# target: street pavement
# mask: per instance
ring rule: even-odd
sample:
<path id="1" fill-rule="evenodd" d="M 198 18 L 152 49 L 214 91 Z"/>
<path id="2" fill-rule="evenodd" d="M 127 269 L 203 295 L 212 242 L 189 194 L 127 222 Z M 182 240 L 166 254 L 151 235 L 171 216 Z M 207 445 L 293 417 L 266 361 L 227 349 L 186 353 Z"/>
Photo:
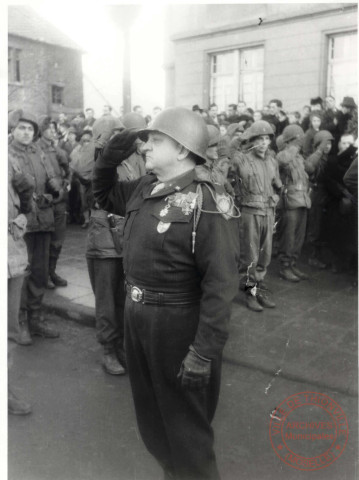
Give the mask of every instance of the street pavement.
<path id="1" fill-rule="evenodd" d="M 279 277 L 279 261 L 273 258 L 266 280 L 272 291 L 278 307 L 259 313 L 251 312 L 244 305 L 244 294 L 239 293 L 233 305 L 229 339 L 224 352 L 225 361 L 230 363 L 300 382 L 309 383 L 320 388 L 328 388 L 352 395 L 357 395 L 357 287 L 352 285 L 353 279 L 343 274 L 333 274 L 328 270 L 318 271 L 304 263 L 300 266 L 311 278 L 298 284 L 287 282 Z M 58 273 L 65 277 L 69 283 L 67 287 L 46 292 L 45 305 L 48 311 L 89 326 L 94 326 L 94 298 L 89 281 L 85 256 L 85 249 L 87 232 L 76 225 L 70 225 L 58 265 Z"/>
<path id="2" fill-rule="evenodd" d="M 33 404 L 33 414 L 25 417 L 8 416 L 8 480 L 163 480 L 161 470 L 147 451 L 138 433 L 128 376 L 116 377 L 104 373 L 101 366 L 102 349 L 96 340 L 94 328 L 51 316 L 50 320 L 57 325 L 61 333 L 60 339 L 50 340 L 35 337 L 33 346 L 15 348 L 14 363 L 9 376 L 14 392 Z M 327 389 L 318 389 L 309 384 L 292 381 L 257 370 L 224 362 L 220 400 L 213 424 L 215 432 L 215 448 L 222 480 L 301 480 L 305 479 L 324 480 L 357 480 L 357 398 Z M 281 461 L 272 448 L 269 435 L 270 415 L 274 408 L 287 397 L 299 392 L 315 390 L 328 395 L 340 405 L 347 417 L 349 426 L 349 439 L 343 454 L 331 465 L 324 469 L 311 472 L 296 470 Z M 322 419 L 308 411 L 303 411 L 304 419 L 309 421 Z"/>
<path id="3" fill-rule="evenodd" d="M 301 480 L 308 477 L 317 480 L 353 480 L 357 478 L 357 333 L 357 290 L 348 276 L 316 271 L 302 264 L 302 269 L 311 274 L 312 279 L 296 285 L 287 283 L 278 277 L 278 263 L 274 259 L 267 279 L 278 305 L 276 309 L 258 313 L 248 311 L 244 305 L 244 298 L 239 294 L 233 305 L 229 339 L 226 347 L 220 400 L 214 421 L 215 445 L 222 480 Z M 35 337 L 33 346 L 15 348 L 13 365 L 9 373 L 10 382 L 16 394 L 32 403 L 34 413 L 25 417 L 8 416 L 8 480 L 159 480 L 163 478 L 159 467 L 143 445 L 137 427 L 128 376 L 118 377 L 107 375 L 101 367 L 102 347 L 96 342 L 94 326 L 94 301 L 88 278 L 85 256 L 86 231 L 77 226 L 70 226 L 57 271 L 70 281 L 68 287 L 47 291 L 45 301 L 48 319 L 61 331 L 60 339 L 48 340 Z M 285 398 L 300 392 L 317 392 L 328 395 L 340 405 L 348 419 L 349 439 L 342 456 L 327 468 L 311 472 L 297 470 L 283 463 L 273 450 L 269 436 L 270 414 Z M 314 407 L 309 411 L 303 411 L 304 420 L 316 420 Z"/>

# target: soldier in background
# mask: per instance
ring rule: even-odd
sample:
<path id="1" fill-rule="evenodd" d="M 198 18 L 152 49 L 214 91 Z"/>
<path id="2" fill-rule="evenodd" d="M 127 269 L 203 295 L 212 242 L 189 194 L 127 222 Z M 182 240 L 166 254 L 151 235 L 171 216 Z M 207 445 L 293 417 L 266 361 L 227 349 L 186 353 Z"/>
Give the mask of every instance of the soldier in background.
<path id="1" fill-rule="evenodd" d="M 254 123 L 242 134 L 242 140 L 249 141 L 246 150 L 242 152 L 236 152 L 233 157 L 233 170 L 240 182 L 240 195 L 239 199 L 241 208 L 240 231 L 240 257 L 239 272 L 241 276 L 241 288 L 246 292 L 246 303 L 248 308 L 259 313 L 264 307 L 270 308 L 276 307 L 270 296 L 269 291 L 264 283 L 264 279 L 271 260 L 273 231 L 275 214 L 275 208 L 279 200 L 278 193 L 282 187 L 277 164 L 273 156 L 268 152 L 273 134 L 273 130 L 269 123 L 262 120 Z"/>
<path id="2" fill-rule="evenodd" d="M 42 302 L 48 280 L 51 234 L 54 230 L 54 223 L 53 200 L 59 198 L 61 187 L 49 161 L 45 156 L 38 145 L 32 142 L 38 133 L 38 123 L 33 115 L 19 110 L 11 115 L 12 134 L 13 138 L 8 150 L 10 162 L 15 158 L 22 173 L 28 174 L 34 178 L 35 184 L 33 209 L 27 215 L 27 232 L 24 237 L 27 247 L 30 269 L 30 274 L 26 277 L 22 287 L 21 304 L 19 316 L 20 333 L 16 340 L 21 345 L 32 345 L 31 335 L 38 335 L 48 338 L 55 338 L 59 336 L 59 332 L 55 329 L 44 319 L 42 311 Z"/>
<path id="3" fill-rule="evenodd" d="M 32 176 L 21 171 L 19 163 L 16 157 L 9 155 L 8 160 L 8 283 L 8 368 L 11 369 L 13 351 L 17 340 L 20 334 L 19 321 L 19 313 L 22 287 L 28 265 L 28 257 L 26 244 L 23 237 L 25 236 L 27 221 L 26 214 L 32 210 L 32 198 L 35 184 Z M 9 380 L 8 395 L 8 413 L 16 415 L 25 415 L 30 414 L 32 410 L 31 405 L 16 396 L 10 387 L 10 382 Z M 25 113 L 24 118 L 28 117 Z"/>
<path id="4" fill-rule="evenodd" d="M 53 200 L 54 218 L 55 225 L 54 230 L 51 234 L 51 239 L 49 257 L 49 276 L 47 284 L 47 288 L 52 289 L 56 287 L 63 287 L 67 286 L 67 281 L 56 273 L 56 267 L 62 248 L 65 239 L 67 218 L 66 213 L 67 208 L 66 201 L 68 194 L 68 187 L 70 184 L 70 171 L 68 157 L 65 151 L 59 148 L 54 146 L 54 135 L 51 126 L 51 117 L 45 116 L 39 120 L 39 127 L 41 136 L 37 143 L 50 163 L 54 172 L 56 178 L 60 186 L 60 191 L 58 197 Z"/>

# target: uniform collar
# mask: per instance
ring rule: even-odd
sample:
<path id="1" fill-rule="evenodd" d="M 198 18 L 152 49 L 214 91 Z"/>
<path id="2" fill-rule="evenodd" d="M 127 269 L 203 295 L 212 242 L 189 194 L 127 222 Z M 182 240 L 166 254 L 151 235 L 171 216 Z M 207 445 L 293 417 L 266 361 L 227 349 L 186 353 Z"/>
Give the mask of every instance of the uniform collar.
<path id="1" fill-rule="evenodd" d="M 193 169 L 167 182 L 160 182 L 151 183 L 148 187 L 143 193 L 144 198 L 156 198 L 166 196 L 172 193 L 179 192 L 195 181 L 200 181 L 197 176 L 194 169 Z M 159 184 L 162 183 L 166 184 L 162 189 L 155 193 L 156 194 L 150 195 L 155 185 Z"/>
<path id="2" fill-rule="evenodd" d="M 54 150 L 54 145 L 52 141 L 44 138 L 45 137 L 41 137 L 39 140 L 39 142 L 40 146 L 46 148 L 48 150 Z"/>
<path id="3" fill-rule="evenodd" d="M 17 150 L 23 152 L 29 152 L 33 153 L 36 152 L 36 146 L 32 143 L 28 145 L 24 145 L 19 142 L 15 140 L 13 140 L 10 145 L 11 145 Z"/>

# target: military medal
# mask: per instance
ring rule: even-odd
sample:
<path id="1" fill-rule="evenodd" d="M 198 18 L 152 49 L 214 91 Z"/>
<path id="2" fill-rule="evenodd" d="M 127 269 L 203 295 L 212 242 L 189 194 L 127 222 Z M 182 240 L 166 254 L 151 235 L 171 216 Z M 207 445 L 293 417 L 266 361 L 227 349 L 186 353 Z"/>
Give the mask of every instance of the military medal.
<path id="1" fill-rule="evenodd" d="M 159 215 L 162 217 L 166 216 L 168 213 L 170 207 L 169 203 L 167 206 L 166 204 L 166 207 L 161 210 Z"/>
<path id="2" fill-rule="evenodd" d="M 223 194 L 222 195 L 218 195 L 216 196 L 217 204 L 218 209 L 221 213 L 226 214 L 228 213 L 231 207 L 231 203 L 227 195 Z"/>
<path id="3" fill-rule="evenodd" d="M 157 229 L 158 233 L 165 233 L 169 228 L 171 224 L 172 223 L 165 223 L 161 221 L 160 221 L 157 226 Z"/>

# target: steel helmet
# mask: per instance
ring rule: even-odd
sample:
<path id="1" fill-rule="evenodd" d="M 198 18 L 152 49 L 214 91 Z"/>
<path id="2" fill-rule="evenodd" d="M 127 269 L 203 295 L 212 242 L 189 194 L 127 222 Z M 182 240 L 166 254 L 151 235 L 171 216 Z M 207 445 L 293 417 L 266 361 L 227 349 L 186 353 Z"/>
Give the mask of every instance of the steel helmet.
<path id="1" fill-rule="evenodd" d="M 285 143 L 283 139 L 283 135 L 279 135 L 276 139 L 276 145 L 278 149 L 278 151 L 280 151 L 284 148 L 285 144 Z"/>
<path id="2" fill-rule="evenodd" d="M 146 128 L 146 123 L 145 118 L 141 115 L 137 113 L 133 112 L 132 112 L 125 114 L 122 118 L 122 122 L 126 129 L 142 129 Z"/>
<path id="3" fill-rule="evenodd" d="M 209 141 L 207 149 L 208 148 L 217 145 L 220 139 L 220 133 L 218 128 L 213 125 L 207 125 L 207 129 L 209 137 Z"/>
<path id="4" fill-rule="evenodd" d="M 181 107 L 172 107 L 164 110 L 157 115 L 151 125 L 147 128 L 139 132 L 139 138 L 143 141 L 147 142 L 149 133 L 156 131 L 167 135 L 193 153 L 197 158 L 197 164 L 204 164 L 206 161 L 206 152 L 209 140 L 209 135 L 207 130 L 207 126 L 202 117 L 188 109 Z"/>
<path id="5" fill-rule="evenodd" d="M 334 140 L 334 138 L 330 132 L 326 130 L 321 130 L 315 134 L 313 141 L 313 145 L 316 149 L 319 145 L 320 144 L 325 141 Z"/>
<path id="6" fill-rule="evenodd" d="M 284 143 L 287 143 L 291 141 L 296 139 L 300 139 L 304 136 L 304 132 L 302 128 L 298 125 L 293 124 L 285 127 L 282 134 Z"/>
<path id="7" fill-rule="evenodd" d="M 43 115 L 39 117 L 39 128 L 42 134 L 46 130 L 51 127 L 50 126 L 51 121 L 51 117 L 47 115 Z"/>
<path id="8" fill-rule="evenodd" d="M 256 137 L 263 135 L 268 135 L 273 136 L 274 134 L 273 130 L 270 124 L 266 121 L 262 120 L 259 120 L 255 122 L 242 134 L 241 140 L 250 140 Z"/>
<path id="9" fill-rule="evenodd" d="M 34 138 L 38 135 L 39 129 L 38 123 L 35 116 L 28 112 L 24 112 L 22 109 L 18 109 L 13 111 L 9 113 L 8 118 L 9 129 L 10 128 L 15 128 L 21 120 L 29 123 L 33 125 L 34 129 Z"/>

